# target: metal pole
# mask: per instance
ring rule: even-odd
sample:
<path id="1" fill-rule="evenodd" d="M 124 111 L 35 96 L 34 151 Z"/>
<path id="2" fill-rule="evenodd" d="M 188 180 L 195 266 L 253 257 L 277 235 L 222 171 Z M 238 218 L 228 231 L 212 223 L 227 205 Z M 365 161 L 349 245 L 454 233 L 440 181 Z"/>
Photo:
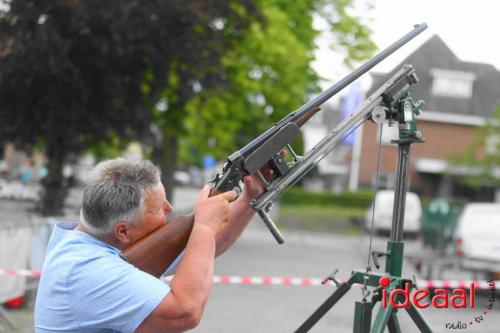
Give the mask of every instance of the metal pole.
<path id="1" fill-rule="evenodd" d="M 385 49 L 380 52 L 368 61 L 363 64 L 357 69 L 346 76 L 329 88 L 323 93 L 314 98 L 295 111 L 297 114 L 301 114 L 315 106 L 319 106 L 348 85 L 350 84 L 366 72 L 400 48 L 426 29 L 428 27 L 426 23 L 414 25 L 414 29 L 405 35 Z"/>
<path id="2" fill-rule="evenodd" d="M 406 309 L 409 315 L 413 321 L 417 326 L 422 333 L 433 333 L 432 329 L 431 328 L 417 308 L 410 302 L 410 307 Z"/>
<path id="3" fill-rule="evenodd" d="M 346 282 L 340 284 L 333 294 L 326 300 L 323 303 L 294 333 L 304 333 L 309 331 L 329 310 L 349 291 L 356 278 L 356 275 L 352 275 Z"/>
<path id="4" fill-rule="evenodd" d="M 398 148 L 398 158 L 397 173 L 395 193 L 392 224 L 391 233 L 390 237 L 391 241 L 398 242 L 402 241 L 403 237 L 404 218 L 405 210 L 407 186 L 408 183 L 409 157 L 411 142 L 405 142 L 403 143 L 399 143 Z"/>

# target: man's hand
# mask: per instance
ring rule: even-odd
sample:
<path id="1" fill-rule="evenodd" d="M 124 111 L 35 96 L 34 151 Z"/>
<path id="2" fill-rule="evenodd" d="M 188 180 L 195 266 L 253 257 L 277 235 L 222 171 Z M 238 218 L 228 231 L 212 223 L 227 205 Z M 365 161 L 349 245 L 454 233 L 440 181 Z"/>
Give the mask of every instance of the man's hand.
<path id="1" fill-rule="evenodd" d="M 260 181 L 256 175 L 248 175 L 243 178 L 244 186 L 242 196 L 245 197 L 250 200 L 260 195 L 263 191 L 263 187 Z"/>
<path id="2" fill-rule="evenodd" d="M 237 195 L 236 191 L 228 191 L 209 198 L 210 188 L 206 185 L 200 192 L 197 199 L 194 210 L 195 221 L 194 222 L 205 226 L 213 230 L 215 236 L 224 228 L 228 221 L 228 217 L 229 203 L 236 199 Z"/>

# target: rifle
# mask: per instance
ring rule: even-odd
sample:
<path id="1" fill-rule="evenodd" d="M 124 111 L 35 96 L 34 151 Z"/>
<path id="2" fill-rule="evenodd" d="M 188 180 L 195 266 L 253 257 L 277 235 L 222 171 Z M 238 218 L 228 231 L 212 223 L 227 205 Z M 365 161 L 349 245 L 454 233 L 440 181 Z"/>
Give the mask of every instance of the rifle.
<path id="1" fill-rule="evenodd" d="M 343 139 L 347 134 L 372 116 L 372 110 L 382 104 L 388 106 L 401 98 L 403 92 L 407 92 L 418 80 L 411 66 L 405 66 L 399 71 L 362 104 L 357 110 L 342 122 L 312 149 L 302 157 L 298 156 L 290 146 L 291 141 L 300 134 L 300 127 L 320 110 L 319 106 L 426 29 L 427 24 L 414 25 L 414 29 L 329 88 L 293 112 L 289 114 L 245 146 L 228 157 L 221 172 L 214 179 L 210 196 L 239 188 L 239 184 L 245 175 L 256 174 L 263 185 L 264 192 L 250 203 L 280 245 L 284 243 L 284 239 L 269 215 L 272 204 L 278 195 L 294 184 L 307 173 Z M 155 276 L 160 276 L 183 250 L 187 243 L 194 223 L 194 214 L 177 216 L 124 250 L 121 254 L 123 258 L 138 268 Z M 260 171 L 266 165 L 272 169 L 274 176 L 273 180 L 267 180 Z M 280 153 L 286 148 L 294 160 L 287 163 Z"/>

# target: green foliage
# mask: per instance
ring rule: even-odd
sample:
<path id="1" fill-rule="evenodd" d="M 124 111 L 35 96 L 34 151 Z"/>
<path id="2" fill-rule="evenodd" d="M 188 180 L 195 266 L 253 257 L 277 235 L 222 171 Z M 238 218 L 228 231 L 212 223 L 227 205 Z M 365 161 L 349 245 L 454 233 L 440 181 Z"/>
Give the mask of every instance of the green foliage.
<path id="1" fill-rule="evenodd" d="M 141 139 L 150 143 L 156 142 L 156 137 L 150 134 L 150 126 L 153 119 L 159 122 L 161 117 L 151 113 L 159 101 L 167 98 L 172 109 L 166 110 L 163 130 L 168 130 L 170 135 L 181 136 L 185 133 L 182 129 L 184 113 L 183 105 L 192 95 L 192 83 L 199 79 L 207 89 L 224 81 L 219 78 L 220 58 L 228 46 L 225 37 L 210 25 L 217 18 L 228 18 L 235 22 L 233 26 L 236 30 L 245 25 L 246 18 L 238 16 L 232 8 L 232 1 L 217 1 L 209 2 L 189 1 L 81 0 L 40 1 L 12 0 L 3 2 L 10 7 L 0 13 L 0 107 L 1 139 L 15 142 L 18 147 L 28 147 L 37 142 L 44 142 L 49 162 L 49 172 L 44 203 L 47 213 L 57 213 L 62 205 L 62 165 L 72 155 L 86 149 L 86 145 L 101 146 L 107 141 L 112 148 L 117 144 L 110 139 L 109 133 L 114 132 L 121 140 Z M 254 11 L 249 0 L 237 1 L 250 19 Z M 52 195 L 49 191 L 57 191 L 60 195 Z M 104 153 L 109 149 L 99 149 Z"/>
<path id="2" fill-rule="evenodd" d="M 87 150 L 99 160 L 102 160 L 108 158 L 113 158 L 121 156 L 128 142 L 127 140 L 124 140 L 113 131 L 111 129 L 106 140 L 97 141 L 93 142 L 94 141 L 89 140 L 87 146 Z"/>
<path id="3" fill-rule="evenodd" d="M 329 192 L 312 192 L 306 191 L 300 188 L 293 188 L 284 193 L 280 199 L 280 203 L 285 206 L 316 206 L 320 207 L 327 206 L 338 206 L 358 208 L 365 208 L 369 206 L 373 198 L 373 192 L 367 191 L 348 192 L 340 194 L 336 194 Z"/>
<path id="4" fill-rule="evenodd" d="M 369 57 L 376 48 L 369 38 L 370 30 L 360 19 L 348 14 L 353 6 L 353 1 L 329 1 L 307 0 L 300 1 L 258 0 L 255 4 L 263 19 L 252 21 L 244 34 L 232 35 L 229 28 L 224 30 L 233 47 L 222 58 L 227 84 L 219 89 L 202 91 L 185 106 L 188 116 L 185 123 L 188 134 L 181 147 L 182 159 L 189 164 L 199 162 L 204 154 L 209 153 L 220 159 L 249 142 L 277 121 L 302 105 L 311 94 L 318 92 L 318 74 L 311 69 L 311 63 L 314 59 L 315 46 L 314 42 L 319 32 L 313 28 L 313 16 L 320 15 L 330 24 L 336 37 L 335 50 L 345 53 L 347 64 Z M 300 138 L 293 147 L 301 154 L 302 146 Z"/>
<path id="5" fill-rule="evenodd" d="M 451 156 L 449 160 L 452 165 L 463 167 L 467 167 L 472 170 L 476 170 L 477 175 L 464 175 L 460 176 L 460 180 L 465 184 L 472 187 L 477 188 L 484 186 L 500 186 L 500 179 L 494 174 L 500 167 L 500 105 L 494 109 L 490 119 L 487 120 L 484 126 L 480 127 L 476 130 L 475 138 L 474 142 L 466 147 L 462 153 Z"/>
<path id="6" fill-rule="evenodd" d="M 371 40 L 372 29 L 365 23 L 366 17 L 355 16 L 352 10 L 355 4 L 355 0 L 340 0 L 333 2 L 326 0 L 322 2 L 325 8 L 323 17 L 329 22 L 335 34 L 336 40 L 333 44 L 332 48 L 346 53 L 345 63 L 351 67 L 357 62 L 364 60 L 375 51 L 376 47 Z M 366 10 L 370 10 L 373 6 L 368 1 Z"/>
<path id="7" fill-rule="evenodd" d="M 294 216 L 297 220 L 312 221 L 341 221 L 346 220 L 348 221 L 354 218 L 358 218 L 363 217 L 366 212 L 366 208 L 362 207 L 355 207 L 336 205 L 323 206 L 309 205 L 306 204 L 302 205 L 283 205 L 279 207 L 279 216 Z"/>
<path id="8" fill-rule="evenodd" d="M 358 234 L 361 230 L 358 222 L 363 220 L 367 207 L 371 204 L 373 197 L 373 192 L 365 190 L 336 194 L 324 191 L 320 192 L 310 192 L 298 187 L 295 187 L 285 192 L 284 192 L 279 201 L 280 205 L 278 211 L 277 222 L 280 226 L 287 228 L 314 231 L 342 233 L 343 234 Z"/>
<path id="9" fill-rule="evenodd" d="M 0 139 L 14 141 L 21 148 L 43 141 L 49 161 L 49 173 L 45 198 L 52 201 L 52 212 L 61 207 L 63 194 L 56 196 L 48 192 L 61 190 L 62 165 L 70 156 L 90 147 L 101 154 L 115 154 L 118 147 L 130 140 L 141 140 L 155 147 L 153 155 L 158 157 L 169 192 L 179 150 L 178 143 L 182 140 L 182 151 L 186 161 L 199 163 L 204 153 L 212 153 L 219 159 L 245 144 L 277 120 L 298 107 L 313 93 L 317 92 L 318 75 L 312 71 L 310 64 L 314 57 L 314 39 L 318 33 L 312 26 L 314 15 L 320 15 L 328 21 L 336 38 L 333 42 L 338 51 L 346 53 L 346 63 L 369 57 L 375 48 L 369 39 L 370 31 L 360 19 L 350 15 L 354 0 L 311 0 L 291 1 L 279 0 L 163 1 L 109 0 L 59 0 L 12 0 L 7 2 L 9 9 L 0 13 Z"/>
<path id="10" fill-rule="evenodd" d="M 301 205 L 297 206 L 279 206 L 278 215 L 275 221 L 280 229 L 295 229 L 319 232 L 330 232 L 353 235 L 361 233 L 361 227 L 355 222 L 362 220 L 366 212 L 366 208 L 335 206 L 328 206 Z"/>

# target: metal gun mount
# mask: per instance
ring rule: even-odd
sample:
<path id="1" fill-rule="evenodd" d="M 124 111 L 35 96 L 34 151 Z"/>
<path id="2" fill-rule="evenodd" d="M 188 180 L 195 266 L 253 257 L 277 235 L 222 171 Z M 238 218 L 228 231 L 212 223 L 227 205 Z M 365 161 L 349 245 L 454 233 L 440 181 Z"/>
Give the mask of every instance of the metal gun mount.
<path id="1" fill-rule="evenodd" d="M 416 282 L 402 277 L 404 249 L 403 234 L 406 196 L 408 183 L 409 157 L 411 144 L 424 142 L 422 135 L 416 128 L 416 117 L 419 113 L 424 101 L 418 101 L 414 103 L 410 95 L 413 85 L 417 83 L 418 79 L 412 67 L 406 65 L 378 90 L 355 112 L 339 126 L 342 129 L 332 131 L 331 136 L 324 139 L 319 148 L 322 152 L 313 154 L 311 158 L 314 163 L 324 156 L 323 152 L 328 152 L 339 140 L 346 133 L 346 129 L 356 127 L 356 119 L 370 118 L 380 126 L 379 145 L 382 131 L 382 122 L 387 119 L 394 124 L 399 123 L 399 139 L 390 141 L 398 145 L 398 157 L 392 223 L 390 239 L 387 243 L 386 251 L 372 251 L 370 238 L 368 261 L 365 271 L 352 271 L 351 277 L 347 281 L 337 284 L 337 288 L 299 327 L 295 332 L 300 333 L 308 332 L 351 288 L 353 284 L 362 284 L 362 300 L 355 302 L 353 332 L 358 333 L 382 333 L 386 331 L 397 333 L 401 332 L 397 312 L 398 308 L 392 305 L 379 307 L 375 320 L 372 321 L 372 313 L 376 302 L 387 302 L 387 296 L 397 289 L 414 288 Z M 411 305 L 404 308 L 421 333 L 433 333 L 432 329 L 414 304 L 410 301 Z M 386 257 L 384 274 L 372 272 L 370 262 L 371 256 L 375 265 L 379 270 L 378 257 Z M 367 300 L 371 293 L 367 287 L 374 288 L 371 300 Z M 386 287 L 382 286 L 382 278 L 389 282 Z M 378 150 L 380 158 L 380 145 Z M 377 165 L 377 178 L 379 168 Z"/>
<path id="2" fill-rule="evenodd" d="M 400 140 L 420 140 L 420 132 L 416 131 L 416 123 L 414 115 L 418 115 L 423 104 L 422 101 L 413 102 L 410 94 L 412 86 L 417 83 L 418 79 L 412 66 L 406 64 L 359 106 L 350 116 L 345 119 L 317 144 L 302 157 L 297 156 L 289 146 L 287 146 L 294 160 L 281 168 L 286 170 L 281 177 L 272 182 L 267 182 L 261 177 L 264 187 L 264 192 L 250 203 L 251 205 L 272 233 L 279 244 L 283 243 L 284 239 L 274 224 L 269 214 L 273 203 L 281 193 L 294 184 L 305 175 L 320 161 L 338 145 L 348 134 L 359 126 L 365 121 L 370 119 L 379 124 L 387 119 L 393 123 L 399 123 L 400 135 Z"/>

